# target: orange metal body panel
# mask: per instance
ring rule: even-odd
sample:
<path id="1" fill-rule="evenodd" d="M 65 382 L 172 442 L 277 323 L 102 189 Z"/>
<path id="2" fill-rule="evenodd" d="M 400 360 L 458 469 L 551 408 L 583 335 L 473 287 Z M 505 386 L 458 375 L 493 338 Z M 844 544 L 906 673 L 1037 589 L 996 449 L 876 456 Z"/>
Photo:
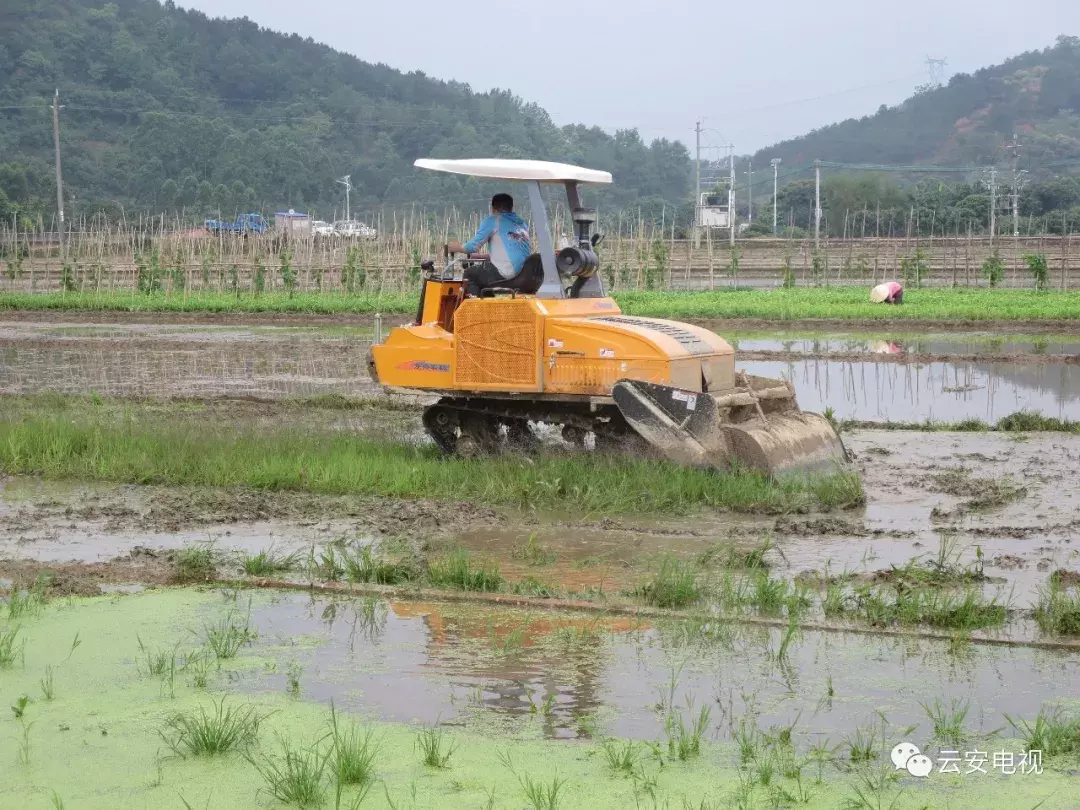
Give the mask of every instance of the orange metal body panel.
<path id="1" fill-rule="evenodd" d="M 466 299 L 447 317 L 447 307 L 460 292 L 460 282 L 428 282 L 422 325 L 394 328 L 385 342 L 372 349 L 379 382 L 388 386 L 469 392 L 552 393 L 591 396 L 609 396 L 615 381 L 628 378 L 672 385 L 691 391 L 726 389 L 734 386 L 734 352 L 726 341 L 706 329 L 672 321 L 623 316 L 612 299 L 538 299 L 530 296 Z"/>

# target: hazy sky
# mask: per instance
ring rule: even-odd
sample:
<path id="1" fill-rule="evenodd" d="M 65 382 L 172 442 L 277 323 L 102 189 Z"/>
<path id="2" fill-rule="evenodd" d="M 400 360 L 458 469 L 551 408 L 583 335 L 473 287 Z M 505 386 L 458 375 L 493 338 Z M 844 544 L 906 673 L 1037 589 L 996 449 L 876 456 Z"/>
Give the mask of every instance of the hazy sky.
<path id="1" fill-rule="evenodd" d="M 550 0 L 514 3 L 473 0 L 383 0 L 300 2 L 293 0 L 179 0 L 212 16 L 246 16 L 266 27 L 307 36 L 362 59 L 469 83 L 474 89 L 505 88 L 546 108 L 557 123 L 594 123 L 606 128 L 637 127 L 646 140 L 661 136 L 680 139 L 693 148 L 695 119 L 704 119 L 703 146 L 731 142 L 741 154 L 842 119 L 874 112 L 881 103 L 899 103 L 927 79 L 926 57 L 948 58 L 947 75 L 979 69 L 1021 52 L 1051 45 L 1058 34 L 1080 35 L 1080 0 L 906 0 L 896 3 L 855 0 L 748 2 L 686 0 L 646 3 L 641 0 Z"/>

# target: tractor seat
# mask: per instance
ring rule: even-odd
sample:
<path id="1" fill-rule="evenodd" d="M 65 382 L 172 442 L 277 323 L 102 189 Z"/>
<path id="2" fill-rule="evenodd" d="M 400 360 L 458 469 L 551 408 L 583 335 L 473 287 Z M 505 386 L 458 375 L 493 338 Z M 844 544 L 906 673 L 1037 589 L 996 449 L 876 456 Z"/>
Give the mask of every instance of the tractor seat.
<path id="1" fill-rule="evenodd" d="M 543 284 L 544 274 L 540 253 L 533 253 L 528 256 L 517 274 L 481 290 L 481 297 L 487 297 L 499 292 L 510 292 L 522 294 L 535 294 Z"/>

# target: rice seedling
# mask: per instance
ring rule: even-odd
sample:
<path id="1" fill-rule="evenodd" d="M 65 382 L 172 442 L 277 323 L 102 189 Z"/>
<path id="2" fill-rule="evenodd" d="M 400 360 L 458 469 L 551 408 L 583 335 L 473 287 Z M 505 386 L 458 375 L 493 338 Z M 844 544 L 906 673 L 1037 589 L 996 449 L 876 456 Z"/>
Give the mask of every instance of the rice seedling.
<path id="1" fill-rule="evenodd" d="M 16 719 L 21 719 L 24 715 L 26 709 L 31 699 L 26 695 L 21 695 L 11 707 L 11 709 Z"/>
<path id="2" fill-rule="evenodd" d="M 421 761 L 425 766 L 442 769 L 449 767 L 448 763 L 452 755 L 457 748 L 457 744 L 450 741 L 442 729 L 436 725 L 420 729 L 415 738 L 414 746 L 420 749 Z"/>
<path id="3" fill-rule="evenodd" d="M 761 748 L 768 742 L 752 717 L 744 716 L 740 718 L 738 727 L 733 731 L 733 738 L 737 745 L 739 750 L 740 763 L 745 766 L 757 759 Z"/>
<path id="4" fill-rule="evenodd" d="M 856 726 L 854 735 L 849 737 L 846 741 L 850 762 L 854 764 L 872 761 L 879 756 L 879 750 L 885 745 L 884 728 L 873 725 L 867 727 Z"/>
<path id="5" fill-rule="evenodd" d="M 1015 720 L 1008 714 L 1004 715 L 1007 721 L 1024 741 L 1026 751 L 1036 750 L 1042 751 L 1045 758 L 1080 755 L 1080 716 L 1069 716 L 1058 707 L 1047 708 L 1043 707 L 1036 717 L 1034 724 L 1022 719 Z"/>
<path id="6" fill-rule="evenodd" d="M 286 684 L 286 690 L 292 697 L 299 697 L 301 690 L 300 679 L 303 672 L 303 666 L 298 662 L 294 661 L 289 663 L 286 672 L 285 680 Z"/>
<path id="7" fill-rule="evenodd" d="M 158 732 L 166 744 L 180 757 L 193 756 L 217 756 L 245 748 L 256 740 L 261 722 L 266 718 L 250 706 L 226 707 L 224 699 L 220 701 L 213 701 L 214 711 L 209 714 L 204 706 L 200 706 L 197 713 L 178 713 L 165 720 L 165 728 Z"/>
<path id="8" fill-rule="evenodd" d="M 824 782 L 823 773 L 825 766 L 831 764 L 835 764 L 837 760 L 837 755 L 841 748 L 841 744 L 831 745 L 827 738 L 811 744 L 807 753 L 807 762 L 813 762 L 817 771 L 816 782 L 821 785 Z"/>
<path id="9" fill-rule="evenodd" d="M 509 750 L 497 752 L 497 755 L 504 766 L 515 776 L 532 810 L 557 810 L 561 801 L 562 790 L 567 780 L 561 779 L 555 774 L 550 782 L 535 780 L 527 773 L 519 773 L 513 763 Z"/>
<path id="10" fill-rule="evenodd" d="M 863 770 L 858 773 L 856 782 L 852 787 L 853 795 L 846 798 L 843 806 L 844 810 L 894 810 L 898 805 L 905 792 L 902 788 L 890 797 L 887 794 L 897 779 L 891 769 L 883 768 L 874 771 Z"/>
<path id="11" fill-rule="evenodd" d="M 638 587 L 637 592 L 647 603 L 663 608 L 673 608 L 684 607 L 700 600 L 702 592 L 697 582 L 696 566 L 690 562 L 682 561 L 670 554 L 661 555 L 659 568 L 650 581 Z"/>
<path id="12" fill-rule="evenodd" d="M 22 722 L 20 738 L 19 737 L 18 760 L 19 764 L 26 766 L 30 765 L 31 756 L 30 735 L 30 731 L 36 721 L 28 723 Z"/>
<path id="13" fill-rule="evenodd" d="M 935 739 L 958 747 L 964 738 L 964 722 L 971 706 L 968 701 L 953 700 L 947 708 L 936 698 L 932 706 L 920 700 L 920 704 L 932 724 Z"/>
<path id="14" fill-rule="evenodd" d="M 55 673 L 53 665 L 47 665 L 45 669 L 45 673 L 40 681 L 40 685 L 43 697 L 47 701 L 52 701 L 55 696 L 55 680 L 54 675 Z"/>
<path id="15" fill-rule="evenodd" d="M 375 556 L 370 545 L 365 545 L 354 554 L 343 554 L 346 578 L 351 582 L 390 585 L 408 582 L 416 578 L 413 569 L 404 562 L 390 560 Z"/>
<path id="16" fill-rule="evenodd" d="M 618 775 L 628 777 L 632 775 L 641 755 L 641 746 L 637 741 L 627 740 L 603 739 L 601 743 L 601 748 L 604 754 L 605 760 L 609 768 Z"/>
<path id="17" fill-rule="evenodd" d="M 1040 629 L 1045 633 L 1057 635 L 1080 635 L 1080 589 L 1063 585 L 1060 578 L 1052 576 L 1047 585 L 1039 587 L 1038 600 L 1034 606 L 1034 617 Z"/>
<path id="18" fill-rule="evenodd" d="M 149 649 L 141 642 L 141 638 L 137 633 L 137 641 L 141 657 L 136 663 L 138 668 L 141 673 L 151 677 L 164 676 L 175 670 L 177 655 L 180 643 L 169 649 Z"/>
<path id="19" fill-rule="evenodd" d="M 458 546 L 429 563 L 428 579 L 435 587 L 449 587 L 469 591 L 499 591 L 505 582 L 497 564 L 494 560 L 487 559 L 475 560 L 467 549 Z"/>
<path id="20" fill-rule="evenodd" d="M 49 579 L 47 575 L 43 573 L 37 576 L 33 585 L 25 589 L 16 584 L 12 585 L 7 604 L 8 619 L 12 621 L 28 616 L 38 615 L 46 600 L 45 594 Z"/>
<path id="21" fill-rule="evenodd" d="M 516 545 L 511 549 L 511 556 L 515 559 L 521 560 L 532 566 L 542 566 L 552 564 L 557 558 L 556 552 L 548 546 L 541 543 L 537 538 L 537 534 L 533 531 L 524 544 Z"/>
<path id="22" fill-rule="evenodd" d="M 295 747 L 286 738 L 279 738 L 280 753 L 276 755 L 245 756 L 263 778 L 271 795 L 281 803 L 295 805 L 302 808 L 318 807 L 324 803 L 327 791 L 325 776 L 332 749 L 321 750 L 318 743 L 309 747 Z"/>
<path id="23" fill-rule="evenodd" d="M 337 543 L 331 543 L 322 548 L 316 557 L 314 548 L 309 552 L 308 569 L 310 575 L 325 581 L 338 581 L 344 577 L 346 570 L 345 560 Z"/>
<path id="24" fill-rule="evenodd" d="M 708 728 L 711 710 L 709 706 L 702 706 L 693 722 L 688 726 L 681 712 L 673 712 L 668 714 L 665 724 L 669 755 L 681 760 L 685 760 L 698 756 L 700 752 L 701 740 Z M 692 712 L 693 708 L 693 701 L 687 700 L 687 709 Z"/>
<path id="25" fill-rule="evenodd" d="M 50 801 L 54 810 L 65 810 L 65 806 L 63 801 L 57 792 L 54 790 L 52 793 Z"/>
<path id="26" fill-rule="evenodd" d="M 211 545 L 207 543 L 182 549 L 177 552 L 174 559 L 175 580 L 180 583 L 204 582 L 213 579 L 216 575 L 216 555 Z"/>
<path id="27" fill-rule="evenodd" d="M 545 583 L 543 583 L 531 576 L 527 576 L 513 585 L 511 591 L 518 595 L 548 598 L 558 598 L 561 594 L 557 589 Z"/>
<path id="28" fill-rule="evenodd" d="M 666 692 L 662 690 L 658 687 L 659 699 L 656 705 L 657 712 L 668 714 L 674 710 L 674 701 L 682 671 L 686 664 L 685 659 L 676 666 L 674 665 L 670 668 L 668 680 L 666 687 Z"/>
<path id="29" fill-rule="evenodd" d="M 375 762 L 382 747 L 371 729 L 362 730 L 354 724 L 343 726 L 339 721 L 335 708 L 331 704 L 331 731 L 332 745 L 331 766 L 338 784 L 359 786 L 365 793 L 375 782 Z"/>
<path id="30" fill-rule="evenodd" d="M 206 644 L 214 654 L 218 661 L 234 658 L 242 646 L 252 642 L 257 636 L 250 626 L 249 617 L 242 624 L 237 621 L 234 613 L 231 611 L 215 624 L 204 625 L 204 639 Z"/>
<path id="31" fill-rule="evenodd" d="M 516 627 L 509 630 L 500 638 L 496 632 L 493 623 L 489 620 L 488 632 L 489 642 L 494 652 L 504 655 L 511 654 L 520 651 L 524 646 L 524 639 L 525 627 Z"/>
<path id="32" fill-rule="evenodd" d="M 77 631 L 73 639 L 73 641 L 67 657 L 65 658 L 65 662 L 71 658 L 75 651 L 81 644 L 80 633 Z"/>
<path id="33" fill-rule="evenodd" d="M 749 598 L 750 604 L 760 612 L 767 615 L 774 615 L 780 612 L 784 605 L 788 594 L 788 581 L 770 578 L 767 573 L 763 572 L 752 578 Z"/>
<path id="34" fill-rule="evenodd" d="M 242 563 L 243 570 L 250 576 L 266 577 L 289 572 L 295 568 L 299 560 L 299 554 L 295 552 L 288 555 L 278 555 L 272 547 L 253 554 L 245 554 Z"/>
<path id="35" fill-rule="evenodd" d="M 182 669 L 191 676 L 191 685 L 196 688 L 203 689 L 207 688 L 210 677 L 210 668 L 212 653 L 204 648 L 186 653 Z"/>

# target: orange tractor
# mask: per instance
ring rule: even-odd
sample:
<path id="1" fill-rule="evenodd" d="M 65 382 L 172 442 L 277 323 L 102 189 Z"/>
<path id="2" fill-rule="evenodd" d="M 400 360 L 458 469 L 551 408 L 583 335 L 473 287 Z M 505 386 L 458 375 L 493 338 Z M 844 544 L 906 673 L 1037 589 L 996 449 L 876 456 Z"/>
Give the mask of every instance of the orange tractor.
<path id="1" fill-rule="evenodd" d="M 370 367 L 374 380 L 391 389 L 430 393 L 440 398 L 423 412 L 423 425 L 434 442 L 447 453 L 471 456 L 509 446 L 528 449 L 537 443 L 536 425 L 560 425 L 564 441 L 584 446 L 591 433 L 595 448 L 652 449 L 675 462 L 698 466 L 754 468 L 769 474 L 828 469 L 847 460 L 846 450 L 831 423 L 820 415 L 800 412 L 791 383 L 750 376 L 736 369 L 733 347 L 708 329 L 674 321 L 623 315 L 615 301 L 604 293 L 595 247 L 602 237 L 591 233 L 596 211 L 582 207 L 578 187 L 585 183 L 611 183 L 610 173 L 547 161 L 493 160 L 417 160 L 417 167 L 484 178 L 525 182 L 528 189 L 537 251 L 525 264 L 543 270 L 534 292 L 497 288 L 485 290 L 481 297 L 465 297 L 461 270 L 476 258 L 449 256 L 442 270 L 428 262 L 418 311 L 413 323 L 394 328 L 372 348 Z M 552 245 L 540 183 L 564 185 L 576 231 L 576 243 L 556 251 Z"/>

